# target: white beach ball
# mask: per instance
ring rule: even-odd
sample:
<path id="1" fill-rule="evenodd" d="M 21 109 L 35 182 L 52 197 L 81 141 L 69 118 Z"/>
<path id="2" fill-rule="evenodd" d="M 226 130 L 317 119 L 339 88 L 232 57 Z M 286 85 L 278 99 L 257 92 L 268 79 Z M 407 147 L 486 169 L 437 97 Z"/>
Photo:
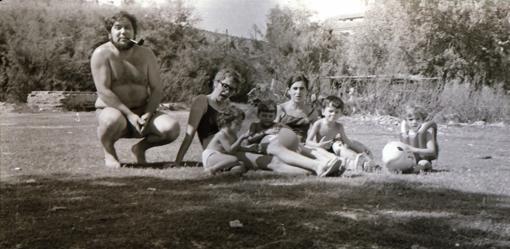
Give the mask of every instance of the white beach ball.
<path id="1" fill-rule="evenodd" d="M 384 166 L 390 171 L 404 171 L 411 170 L 416 164 L 416 160 L 414 154 L 409 150 L 408 145 L 401 142 L 394 141 L 386 144 L 383 149 L 382 154 L 382 161 Z"/>

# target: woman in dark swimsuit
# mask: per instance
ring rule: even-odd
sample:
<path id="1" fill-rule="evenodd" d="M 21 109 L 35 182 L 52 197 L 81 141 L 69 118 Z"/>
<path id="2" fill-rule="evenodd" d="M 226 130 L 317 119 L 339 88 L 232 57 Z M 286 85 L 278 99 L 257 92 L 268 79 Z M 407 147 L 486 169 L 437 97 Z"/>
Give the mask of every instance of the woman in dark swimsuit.
<path id="1" fill-rule="evenodd" d="M 219 130 L 216 120 L 217 113 L 227 109 L 230 104 L 229 98 L 235 93 L 240 78 L 238 73 L 229 69 L 223 69 L 218 72 L 215 77 L 213 83 L 213 91 L 207 95 L 198 95 L 194 100 L 191 106 L 185 137 L 176 156 L 175 163 L 176 165 L 180 165 L 186 152 L 187 152 L 195 134 L 198 133 L 198 136 L 203 149 L 205 149 L 212 138 Z"/>
<path id="2" fill-rule="evenodd" d="M 292 129 L 300 138 L 301 143 L 305 141 L 310 124 L 314 122 L 318 118 L 316 112 L 307 101 L 308 97 L 308 79 L 304 76 L 299 74 L 291 77 L 287 82 L 288 88 L 287 96 L 291 99 L 277 106 L 277 117 L 275 121 L 286 125 Z"/>

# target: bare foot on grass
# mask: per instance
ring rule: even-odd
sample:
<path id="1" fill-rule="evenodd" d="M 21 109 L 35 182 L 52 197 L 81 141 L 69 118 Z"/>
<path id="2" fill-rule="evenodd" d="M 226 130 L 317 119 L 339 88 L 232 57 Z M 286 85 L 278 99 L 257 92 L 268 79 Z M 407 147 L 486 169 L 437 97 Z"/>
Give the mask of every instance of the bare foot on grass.
<path id="1" fill-rule="evenodd" d="M 137 144 L 133 145 L 131 150 L 136 159 L 137 163 L 142 164 L 146 163 L 145 152 L 145 150 L 142 150 L 139 145 L 140 144 Z"/>
<path id="2" fill-rule="evenodd" d="M 114 157 L 110 155 L 106 155 L 105 158 L 105 166 L 108 168 L 120 168 L 121 165 L 119 161 Z"/>

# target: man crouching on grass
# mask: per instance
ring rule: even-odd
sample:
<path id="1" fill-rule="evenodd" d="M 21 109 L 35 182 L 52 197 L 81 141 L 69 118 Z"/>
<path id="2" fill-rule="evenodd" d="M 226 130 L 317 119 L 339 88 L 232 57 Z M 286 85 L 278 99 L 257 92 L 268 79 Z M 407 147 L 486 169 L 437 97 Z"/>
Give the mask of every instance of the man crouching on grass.
<path id="1" fill-rule="evenodd" d="M 178 122 L 167 115 L 156 110 L 162 99 L 162 86 L 158 64 L 154 53 L 148 48 L 136 45 L 133 41 L 137 33 L 137 22 L 135 17 L 128 13 L 122 11 L 105 21 L 105 26 L 109 34 L 109 41 L 95 49 L 91 58 L 91 70 L 98 97 L 95 104 L 98 123 L 97 134 L 103 146 L 105 155 L 105 166 L 110 167 L 120 167 L 120 163 L 113 144 L 121 138 L 144 138 L 132 147 L 132 151 L 138 163 L 145 163 L 145 151 L 152 147 L 168 144 L 178 137 L 180 130 Z"/>

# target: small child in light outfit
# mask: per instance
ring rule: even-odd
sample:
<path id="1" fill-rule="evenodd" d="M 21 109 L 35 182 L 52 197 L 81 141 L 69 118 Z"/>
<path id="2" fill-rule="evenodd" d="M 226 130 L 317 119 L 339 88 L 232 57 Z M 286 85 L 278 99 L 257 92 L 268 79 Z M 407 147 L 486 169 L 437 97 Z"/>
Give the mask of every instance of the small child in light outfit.
<path id="1" fill-rule="evenodd" d="M 405 111 L 405 115 L 401 123 L 400 141 L 408 145 L 409 151 L 413 152 L 416 159 L 416 164 L 412 170 L 415 174 L 421 171 L 428 171 L 432 170 L 432 160 L 436 160 L 438 158 L 439 150 L 437 139 L 437 127 L 436 123 L 431 121 L 427 122 L 425 120 L 428 115 L 422 106 L 411 104 L 406 106 Z"/>
<path id="2" fill-rule="evenodd" d="M 359 142 L 350 140 L 345 133 L 344 127 L 338 120 L 342 113 L 344 105 L 343 101 L 336 96 L 327 96 L 322 102 L 322 118 L 316 121 L 309 130 L 306 142 L 306 145 L 311 146 L 321 147 L 332 153 L 333 153 L 342 158 L 345 164 L 347 170 L 360 171 L 365 171 L 369 172 L 373 171 L 379 167 L 372 158 L 370 150 L 364 145 Z"/>
<path id="3" fill-rule="evenodd" d="M 257 116 L 259 120 L 258 122 L 253 122 L 250 126 L 248 131 L 249 135 L 246 141 L 248 145 L 258 144 L 257 150 L 252 152 L 262 154 L 266 154 L 267 145 L 272 136 L 276 135 L 280 130 L 280 128 L 284 126 L 278 123 L 274 122 L 276 115 L 276 110 L 277 106 L 275 102 L 270 100 L 265 100 L 258 103 L 257 108 Z"/>
<path id="4" fill-rule="evenodd" d="M 237 133 L 241 128 L 242 123 L 245 117 L 243 111 L 236 107 L 232 106 L 226 111 L 217 115 L 217 123 L 220 130 L 215 134 L 202 154 L 202 160 L 205 171 L 214 174 L 225 171 L 229 171 L 237 173 L 244 173 L 247 169 L 239 159 L 234 154 L 242 149 L 241 142 L 249 137 L 248 133 L 241 135 L 238 139 Z"/>

